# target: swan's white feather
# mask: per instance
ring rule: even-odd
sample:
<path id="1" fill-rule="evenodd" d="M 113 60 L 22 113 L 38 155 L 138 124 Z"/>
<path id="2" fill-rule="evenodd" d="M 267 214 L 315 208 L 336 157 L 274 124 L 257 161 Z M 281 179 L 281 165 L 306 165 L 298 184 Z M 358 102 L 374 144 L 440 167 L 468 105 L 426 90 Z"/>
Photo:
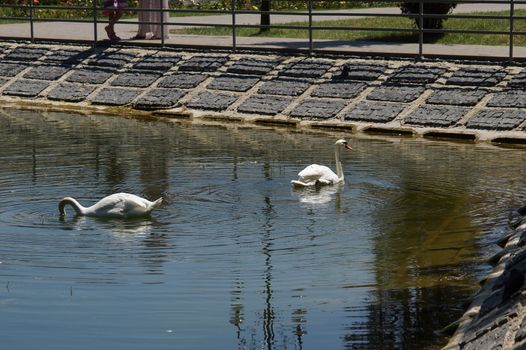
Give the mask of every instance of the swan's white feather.
<path id="1" fill-rule="evenodd" d="M 308 187 L 318 185 L 332 185 L 343 182 L 344 178 L 340 160 L 339 159 L 339 146 L 342 146 L 348 149 L 352 149 L 345 140 L 341 139 L 335 142 L 335 159 L 337 171 L 340 175 L 339 175 L 326 166 L 317 164 L 311 164 L 298 173 L 298 180 L 292 180 L 290 184 L 294 187 Z"/>
<path id="2" fill-rule="evenodd" d="M 311 164 L 304 169 L 298 173 L 298 180 L 292 180 L 291 182 L 292 186 L 297 187 L 307 187 L 314 186 L 318 184 L 325 185 L 330 185 L 336 183 L 340 180 L 336 174 L 329 168 L 325 166 L 316 164 Z"/>
<path id="3" fill-rule="evenodd" d="M 321 182 L 329 184 L 330 183 L 334 183 L 338 181 L 338 176 L 329 168 L 327 166 L 315 164 L 311 164 L 304 169 L 298 173 L 299 180 L 303 182 Z"/>
<path id="4" fill-rule="evenodd" d="M 126 193 L 117 193 L 105 197 L 95 204 L 87 208 L 82 206 L 75 200 L 69 197 L 64 198 L 59 205 L 59 210 L 66 204 L 79 207 L 76 210 L 79 215 L 102 217 L 111 217 L 124 218 L 144 216 L 149 215 L 151 211 L 159 206 L 162 202 L 162 197 L 153 202 L 132 194 Z"/>

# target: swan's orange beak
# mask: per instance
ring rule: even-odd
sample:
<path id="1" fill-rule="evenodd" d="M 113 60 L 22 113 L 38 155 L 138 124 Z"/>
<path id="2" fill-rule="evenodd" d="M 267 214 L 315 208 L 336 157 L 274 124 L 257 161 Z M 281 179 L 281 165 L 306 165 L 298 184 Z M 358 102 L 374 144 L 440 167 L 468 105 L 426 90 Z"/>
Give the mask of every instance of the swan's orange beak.
<path id="1" fill-rule="evenodd" d="M 350 150 L 354 149 L 348 144 L 345 144 L 344 147 L 349 150 Z"/>

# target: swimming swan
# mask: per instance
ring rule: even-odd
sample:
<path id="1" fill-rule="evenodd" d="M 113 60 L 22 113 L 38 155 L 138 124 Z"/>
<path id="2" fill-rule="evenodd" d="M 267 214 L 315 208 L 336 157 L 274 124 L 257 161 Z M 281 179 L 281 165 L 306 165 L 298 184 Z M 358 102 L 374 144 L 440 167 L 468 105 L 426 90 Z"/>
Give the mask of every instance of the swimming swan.
<path id="1" fill-rule="evenodd" d="M 95 204 L 89 207 L 83 207 L 78 201 L 71 197 L 66 197 L 61 200 L 58 205 L 60 214 L 62 217 L 66 215 L 65 206 L 70 204 L 76 212 L 76 214 L 82 216 L 101 217 L 122 218 L 139 217 L 149 215 L 153 209 L 159 207 L 162 202 L 162 197 L 153 202 L 132 194 L 124 193 L 117 193 L 105 197 Z"/>
<path id="2" fill-rule="evenodd" d="M 336 174 L 329 168 L 323 165 L 313 164 L 309 165 L 298 174 L 299 178 L 298 180 L 292 180 L 290 184 L 294 187 L 306 187 L 318 185 L 332 185 L 338 183 L 343 183 L 344 177 L 342 167 L 340 160 L 340 147 L 343 147 L 349 150 L 353 150 L 346 140 L 340 139 L 335 142 L 335 152 Z"/>

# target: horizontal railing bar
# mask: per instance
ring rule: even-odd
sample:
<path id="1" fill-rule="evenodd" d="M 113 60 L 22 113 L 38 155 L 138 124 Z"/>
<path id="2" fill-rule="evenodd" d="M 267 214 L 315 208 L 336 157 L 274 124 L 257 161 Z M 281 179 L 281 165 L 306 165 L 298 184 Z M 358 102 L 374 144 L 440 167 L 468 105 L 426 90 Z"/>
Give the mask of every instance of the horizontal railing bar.
<path id="1" fill-rule="evenodd" d="M 386 31 L 391 32 L 398 32 L 402 33 L 406 32 L 411 32 L 418 33 L 420 29 L 414 28 L 386 28 L 364 27 L 365 28 L 357 27 L 321 27 L 313 26 L 312 29 L 317 31 L 324 30 L 334 30 L 332 31 L 341 30 L 364 31 L 382 32 Z"/>
<path id="2" fill-rule="evenodd" d="M 30 17 L 1 17 L 1 18 L 6 20 L 21 21 L 29 21 L 30 19 Z"/>
<path id="3" fill-rule="evenodd" d="M 457 14 L 440 14 L 426 13 L 423 18 L 450 19 L 486 19 L 509 20 L 509 15 L 504 15 L 500 16 L 496 15 L 479 15 Z M 312 17 L 321 16 L 355 17 L 388 17 L 407 18 L 411 19 L 420 16 L 417 14 L 386 14 L 370 13 L 366 14 L 334 13 L 327 14 L 323 13 L 317 13 L 313 12 Z M 33 7 L 33 11 L 47 9 L 80 10 L 93 10 L 93 7 L 72 6 L 72 7 L 40 6 L 38 7 Z M 308 17 L 309 13 L 293 13 L 283 12 L 261 11 L 252 11 L 251 14 L 259 15 L 263 14 L 278 15 L 290 15 L 292 14 L 299 17 L 303 16 Z M 142 8 L 127 8 L 125 12 L 157 12 L 161 11 L 160 9 Z M 175 13 L 179 11 L 173 10 L 163 9 L 162 12 Z M 514 16 L 515 19 L 526 19 L 526 16 Z M 235 14 L 248 13 L 246 12 L 242 12 L 234 11 Z M 225 11 L 224 14 L 232 14 L 232 11 Z M 17 6 L 17 8 L 30 8 L 26 6 Z M 103 11 L 103 8 L 98 8 L 99 11 Z"/>
<path id="4" fill-rule="evenodd" d="M 509 35 L 509 31 L 496 31 L 474 30 L 465 30 L 445 29 L 423 29 L 424 33 L 435 34 L 457 33 L 476 34 L 481 34 L 500 35 Z"/>

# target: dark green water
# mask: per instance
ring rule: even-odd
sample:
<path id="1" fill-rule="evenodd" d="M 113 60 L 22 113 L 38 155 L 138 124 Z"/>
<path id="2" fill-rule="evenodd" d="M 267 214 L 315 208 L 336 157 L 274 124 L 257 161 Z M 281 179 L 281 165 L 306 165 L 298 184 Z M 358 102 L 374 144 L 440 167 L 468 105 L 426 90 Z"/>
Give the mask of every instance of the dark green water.
<path id="1" fill-rule="evenodd" d="M 494 242 L 504 232 L 508 211 L 524 203 L 525 150 L 411 139 L 378 139 L 344 135 L 355 148 L 342 156 L 346 185 L 317 191 L 293 191 L 289 183 L 304 166 L 316 162 L 334 167 L 332 143 L 343 135 L 319 135 L 237 127 L 226 128 L 142 121 L 111 117 L 0 110 L 0 326 L 3 348 L 14 349 L 437 349 L 448 340 L 434 333 L 460 316 L 479 279 L 490 269 L 483 261 L 497 251 Z M 163 196 L 166 203 L 148 219 L 125 221 L 68 217 L 61 222 L 56 205 L 63 196 L 73 196 L 86 206 L 113 192 L 127 191 L 152 199 Z"/>

